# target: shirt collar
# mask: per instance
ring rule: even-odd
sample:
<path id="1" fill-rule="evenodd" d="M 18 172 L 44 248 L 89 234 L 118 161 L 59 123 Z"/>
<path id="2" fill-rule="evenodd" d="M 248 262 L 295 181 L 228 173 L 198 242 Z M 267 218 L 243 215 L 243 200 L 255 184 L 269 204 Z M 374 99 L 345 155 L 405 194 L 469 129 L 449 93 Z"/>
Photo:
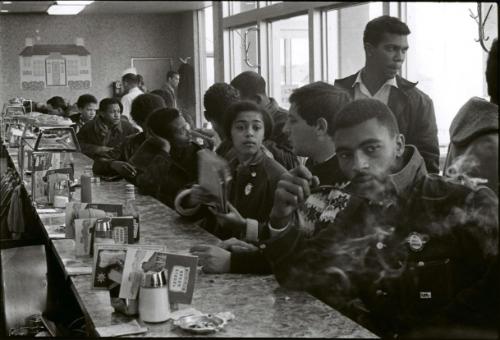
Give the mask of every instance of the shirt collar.
<path id="1" fill-rule="evenodd" d="M 361 75 L 364 69 L 361 69 L 357 74 L 356 80 L 354 82 L 352 86 L 353 87 L 355 87 L 357 83 L 358 84 L 362 85 L 366 87 L 366 86 L 362 80 Z M 381 88 L 385 86 L 390 86 L 398 88 L 398 85 L 395 77 L 392 78 L 387 80 L 381 87 Z"/>

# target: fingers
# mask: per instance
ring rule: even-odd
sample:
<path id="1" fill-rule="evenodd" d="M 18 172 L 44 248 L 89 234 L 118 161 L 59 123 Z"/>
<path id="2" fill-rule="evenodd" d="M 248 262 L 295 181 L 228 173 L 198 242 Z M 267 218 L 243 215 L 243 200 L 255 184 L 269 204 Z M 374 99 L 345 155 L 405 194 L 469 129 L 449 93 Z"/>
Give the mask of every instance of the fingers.
<path id="1" fill-rule="evenodd" d="M 210 245 L 196 245 L 190 248 L 190 250 L 191 253 L 198 252 L 196 253 L 201 253 L 209 251 L 212 246 Z"/>
<path id="2" fill-rule="evenodd" d="M 300 165 L 287 172 L 293 176 L 299 177 L 309 181 L 311 180 L 313 176 L 311 172 L 304 166 L 302 165 Z"/>
<path id="3" fill-rule="evenodd" d="M 238 218 L 243 219 L 243 218 L 236 208 L 229 202 L 227 202 L 227 205 L 230 211 L 231 212 L 235 213 Z"/>

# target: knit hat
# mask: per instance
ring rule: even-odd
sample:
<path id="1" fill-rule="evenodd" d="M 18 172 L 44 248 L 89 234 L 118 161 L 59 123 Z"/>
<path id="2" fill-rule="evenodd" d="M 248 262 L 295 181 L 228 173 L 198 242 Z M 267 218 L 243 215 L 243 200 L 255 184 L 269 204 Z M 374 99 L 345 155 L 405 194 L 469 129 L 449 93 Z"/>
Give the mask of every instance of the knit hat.
<path id="1" fill-rule="evenodd" d="M 153 94 L 141 94 L 134 99 L 131 106 L 131 111 L 130 113 L 132 118 L 136 123 L 140 125 L 144 123 L 147 119 L 148 115 L 157 109 L 166 107 L 164 100 L 160 96 Z"/>

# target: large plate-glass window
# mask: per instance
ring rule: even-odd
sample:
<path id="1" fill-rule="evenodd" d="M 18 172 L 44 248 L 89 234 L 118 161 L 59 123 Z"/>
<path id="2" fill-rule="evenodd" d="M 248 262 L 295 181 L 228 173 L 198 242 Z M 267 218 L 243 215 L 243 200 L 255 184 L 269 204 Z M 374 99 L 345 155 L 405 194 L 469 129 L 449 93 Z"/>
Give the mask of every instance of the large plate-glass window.
<path id="1" fill-rule="evenodd" d="M 230 31 L 230 53 L 231 61 L 230 74 L 232 79 L 240 73 L 246 71 L 252 71 L 259 72 L 259 53 L 258 32 L 257 27 L 255 25 L 236 29 Z"/>
<path id="2" fill-rule="evenodd" d="M 270 76 L 269 82 L 271 90 L 271 94 L 282 107 L 288 108 L 289 104 L 288 99 L 293 89 L 309 83 L 309 59 L 308 18 L 306 14 L 291 18 L 272 22 L 271 27 L 270 55 L 271 57 L 269 70 Z"/>
<path id="3" fill-rule="evenodd" d="M 227 3 L 229 7 L 229 15 L 233 15 L 245 12 L 251 10 L 256 9 L 260 6 L 259 1 L 227 1 Z"/>
<path id="4" fill-rule="evenodd" d="M 331 10 L 326 12 L 327 38 L 327 81 L 333 83 L 335 79 L 344 77 L 352 74 L 358 71 L 364 66 L 365 60 L 365 54 L 363 44 L 363 34 L 366 24 L 371 20 L 383 14 L 383 6 L 382 2 L 371 2 L 369 3 L 336 10 Z"/>
<path id="5" fill-rule="evenodd" d="M 410 81 L 418 82 L 418 87 L 430 96 L 433 101 L 438 129 L 438 134 L 442 159 L 446 154 L 449 138 L 449 128 L 452 120 L 461 106 L 472 96 L 484 97 L 489 100 L 484 83 L 485 62 L 488 55 L 475 40 L 478 36 L 478 25 L 470 16 L 470 10 L 477 15 L 477 3 L 432 3 L 408 2 L 406 22 L 412 33 L 408 36 L 409 48 L 407 55 L 407 76 Z M 498 10 L 496 3 L 482 3 L 483 21 L 490 5 L 493 5 L 485 27 L 485 36 L 490 36 L 486 44 L 488 48 L 493 39 L 498 36 L 498 18 L 496 14 Z"/>
<path id="6" fill-rule="evenodd" d="M 214 49 L 213 14 L 213 10 L 212 6 L 204 8 L 205 16 L 205 37 L 206 59 L 206 89 L 207 89 L 214 84 Z"/>

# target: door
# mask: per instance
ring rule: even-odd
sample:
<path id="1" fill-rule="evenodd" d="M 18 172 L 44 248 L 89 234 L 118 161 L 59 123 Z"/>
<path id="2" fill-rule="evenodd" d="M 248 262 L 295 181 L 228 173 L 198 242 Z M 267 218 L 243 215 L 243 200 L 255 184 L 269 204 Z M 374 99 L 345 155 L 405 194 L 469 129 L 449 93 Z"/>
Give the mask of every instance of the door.
<path id="1" fill-rule="evenodd" d="M 142 75 L 144 80 L 145 85 L 148 91 L 156 90 L 157 89 L 161 89 L 166 81 L 166 74 L 168 71 L 173 69 L 173 65 L 172 58 L 132 58 L 132 66 L 136 69 L 138 74 Z"/>
<path id="2" fill-rule="evenodd" d="M 66 86 L 66 77 L 65 60 L 51 59 L 46 60 L 47 74 L 47 86 Z"/>

